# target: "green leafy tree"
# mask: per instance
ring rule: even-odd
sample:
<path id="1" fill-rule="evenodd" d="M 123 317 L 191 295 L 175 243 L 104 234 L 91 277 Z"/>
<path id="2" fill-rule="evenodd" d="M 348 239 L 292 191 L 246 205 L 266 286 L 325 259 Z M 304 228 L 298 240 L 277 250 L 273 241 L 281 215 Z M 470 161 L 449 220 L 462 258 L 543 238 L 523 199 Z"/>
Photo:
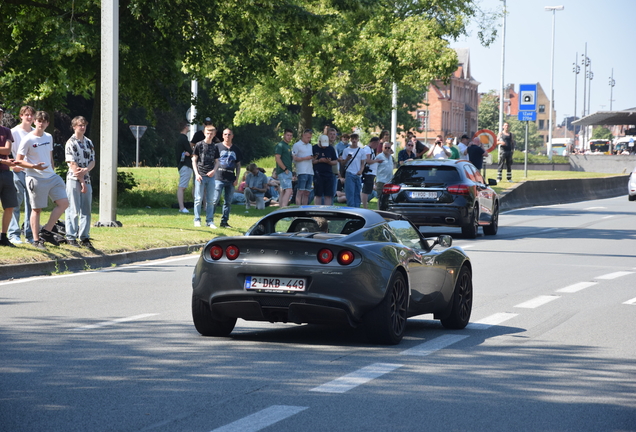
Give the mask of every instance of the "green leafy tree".
<path id="1" fill-rule="evenodd" d="M 495 90 L 490 90 L 488 93 L 482 94 L 479 105 L 478 122 L 478 129 L 488 129 L 496 133 L 498 132 L 499 112 L 499 96 L 497 95 Z"/>
<path id="2" fill-rule="evenodd" d="M 597 126 L 593 128 L 592 137 L 592 139 L 605 139 L 612 140 L 613 138 L 612 131 L 607 128 L 603 126 Z"/>

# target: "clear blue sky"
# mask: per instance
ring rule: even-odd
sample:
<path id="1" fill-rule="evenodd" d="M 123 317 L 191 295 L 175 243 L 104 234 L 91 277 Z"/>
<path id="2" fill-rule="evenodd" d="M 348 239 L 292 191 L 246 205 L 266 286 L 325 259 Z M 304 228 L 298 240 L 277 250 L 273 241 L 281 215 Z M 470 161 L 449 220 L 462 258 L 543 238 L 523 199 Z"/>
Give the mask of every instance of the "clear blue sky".
<path id="1" fill-rule="evenodd" d="M 613 67 L 615 84 L 613 91 L 612 110 L 622 110 L 636 107 L 636 53 L 634 49 L 636 36 L 636 0 L 506 0 L 508 12 L 506 26 L 505 68 L 504 83 L 514 83 L 516 92 L 519 84 L 539 83 L 549 96 L 550 82 L 552 12 L 545 11 L 544 6 L 564 6 L 564 10 L 556 11 L 554 81 L 556 122 L 561 123 L 565 115 L 574 115 L 575 74 L 573 70 L 576 53 L 581 72 L 578 76 L 577 89 L 577 117 L 582 115 L 583 77 L 582 55 L 587 41 L 587 55 L 591 60 L 591 69 L 594 75 L 591 84 L 590 112 L 610 110 L 610 92 L 609 79 Z M 496 22 L 499 27 L 497 40 L 487 49 L 480 45 L 476 26 L 470 27 L 470 35 L 451 42 L 453 48 L 469 48 L 473 78 L 480 82 L 479 91 L 484 92 L 499 88 L 501 76 L 501 59 L 502 45 L 501 18 Z M 502 0 L 481 0 L 479 4 L 484 10 L 502 10 L 503 4 Z"/>

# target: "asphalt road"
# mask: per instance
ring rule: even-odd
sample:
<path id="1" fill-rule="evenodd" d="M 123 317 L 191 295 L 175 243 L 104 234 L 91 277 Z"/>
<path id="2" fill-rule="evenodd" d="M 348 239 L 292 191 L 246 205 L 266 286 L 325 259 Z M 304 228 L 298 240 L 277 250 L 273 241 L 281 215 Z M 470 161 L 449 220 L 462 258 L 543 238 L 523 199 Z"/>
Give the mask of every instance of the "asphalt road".
<path id="1" fill-rule="evenodd" d="M 380 347 L 369 344 L 362 330 L 308 326 L 239 322 L 230 339 L 201 338 L 190 321 L 190 278 L 196 258 L 185 257 L 72 275 L 41 277 L 0 283 L 0 431 L 224 431 L 636 431 L 636 203 L 621 198 L 519 210 L 502 215 L 499 236 L 462 240 L 456 230 L 430 229 L 426 233 L 448 232 L 459 237 L 454 242 L 466 249 L 474 264 L 475 302 L 470 326 L 462 331 L 447 331 L 429 315 L 410 319 L 405 339 L 398 346 Z"/>

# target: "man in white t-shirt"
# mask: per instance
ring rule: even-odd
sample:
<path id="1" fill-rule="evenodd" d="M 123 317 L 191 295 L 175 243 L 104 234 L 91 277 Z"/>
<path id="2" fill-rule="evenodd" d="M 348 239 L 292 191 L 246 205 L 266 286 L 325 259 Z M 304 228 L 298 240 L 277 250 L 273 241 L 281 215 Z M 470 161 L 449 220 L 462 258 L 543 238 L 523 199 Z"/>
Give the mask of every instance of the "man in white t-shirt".
<path id="1" fill-rule="evenodd" d="M 313 147 L 311 144 L 311 139 L 314 132 L 310 129 L 306 129 L 303 133 L 300 140 L 293 145 L 292 150 L 292 157 L 296 167 L 297 181 L 296 205 L 308 205 L 310 193 L 312 189 L 314 172 L 313 167 Z"/>
<path id="2" fill-rule="evenodd" d="M 44 242 L 46 241 L 58 246 L 63 237 L 52 232 L 55 223 L 65 211 L 69 204 L 65 188 L 65 184 L 61 177 L 55 173 L 52 151 L 53 147 L 53 140 L 51 135 L 44 131 L 49 124 L 49 115 L 43 111 L 38 111 L 35 116 L 35 130 L 24 137 L 19 146 L 16 158 L 22 168 L 26 168 L 26 181 L 27 187 L 31 192 L 30 196 L 32 211 L 30 220 L 34 239 L 33 245 L 39 249 L 46 249 Z M 48 222 L 40 229 L 40 216 L 42 209 L 47 207 L 49 196 L 56 205 L 51 212 Z"/>
<path id="3" fill-rule="evenodd" d="M 469 160 L 468 156 L 467 151 L 470 141 L 470 138 L 465 134 L 461 137 L 460 141 L 457 146 L 459 151 L 459 159 L 464 160 Z"/>
<path id="4" fill-rule="evenodd" d="M 25 210 L 24 217 L 24 230 L 26 241 L 32 244 L 33 240 L 33 236 L 30 223 L 31 209 L 29 196 L 29 192 L 26 186 L 26 171 L 22 168 L 18 166 L 13 168 L 13 178 L 18 198 L 18 204 L 14 209 L 8 232 L 8 236 L 10 241 L 15 244 L 22 244 L 21 236 L 20 217 L 20 209 L 23 202 Z M 19 145 L 22 139 L 33 130 L 32 126 L 35 113 L 35 109 L 27 105 L 21 108 L 19 115 L 22 122 L 11 130 L 13 137 L 12 151 L 14 160 L 16 158 Z"/>
<path id="5" fill-rule="evenodd" d="M 350 134 L 351 146 L 347 148 L 343 151 L 342 156 L 339 160 L 345 167 L 345 193 L 347 202 L 347 206 L 352 207 L 359 208 L 361 204 L 361 177 L 365 164 L 366 156 L 366 152 L 358 146 L 359 140 L 358 134 Z"/>

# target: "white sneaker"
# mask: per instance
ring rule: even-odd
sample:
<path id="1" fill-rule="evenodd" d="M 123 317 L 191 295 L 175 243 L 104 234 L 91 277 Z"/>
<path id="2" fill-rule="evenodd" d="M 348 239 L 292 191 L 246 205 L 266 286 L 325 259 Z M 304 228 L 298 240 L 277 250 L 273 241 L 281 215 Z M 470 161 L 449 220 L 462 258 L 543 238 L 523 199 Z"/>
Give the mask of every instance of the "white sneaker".
<path id="1" fill-rule="evenodd" d="M 201 222 L 199 221 L 194 221 L 194 227 L 201 227 Z"/>
<path id="2" fill-rule="evenodd" d="M 179 212 L 182 213 L 187 213 L 185 214 L 189 213 L 189 210 L 186 208 L 182 208 L 184 209 L 180 209 Z"/>
<path id="3" fill-rule="evenodd" d="M 209 228 L 213 229 L 217 229 L 216 225 L 213 223 L 211 223 L 207 226 L 209 226 Z"/>
<path id="4" fill-rule="evenodd" d="M 19 238 L 10 238 L 9 241 L 13 244 L 23 244 L 23 241 Z"/>

